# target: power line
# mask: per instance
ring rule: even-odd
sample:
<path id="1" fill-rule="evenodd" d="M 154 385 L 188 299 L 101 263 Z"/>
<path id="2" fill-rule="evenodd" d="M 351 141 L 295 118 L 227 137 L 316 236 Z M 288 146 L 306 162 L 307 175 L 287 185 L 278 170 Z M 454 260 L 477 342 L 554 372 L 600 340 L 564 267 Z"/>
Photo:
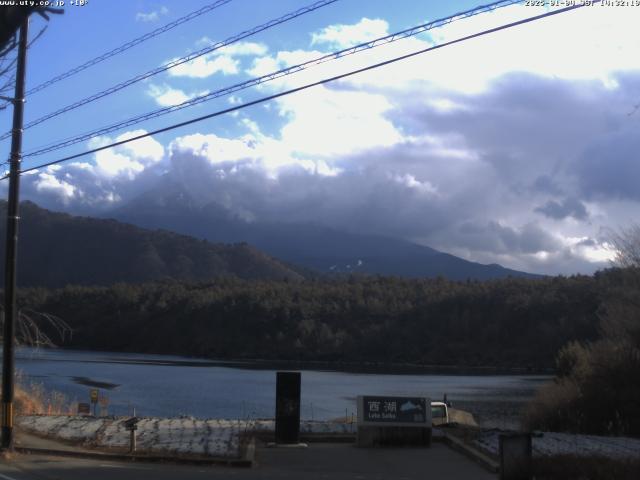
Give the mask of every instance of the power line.
<path id="1" fill-rule="evenodd" d="M 44 89 L 108 59 L 124 52 L 144 42 L 162 34 L 180 25 L 190 21 L 196 18 L 222 6 L 233 0 L 218 0 L 215 2 L 205 6 L 156 29 L 130 41 L 84 63 L 68 71 L 50 79 L 34 87 L 27 91 L 27 95 L 31 95 Z"/>
<path id="2" fill-rule="evenodd" d="M 174 21 L 167 24 L 111 50 L 76 67 L 68 71 L 50 79 L 25 92 L 27 96 L 40 91 L 58 82 L 70 77 L 99 63 L 121 53 L 180 25 L 196 18 L 233 0 L 218 0 Z M 6 103 L 0 106 L 0 109 L 6 108 L 10 103 Z"/>
<path id="3" fill-rule="evenodd" d="M 129 79 L 109 88 L 85 98 L 30 122 L 25 125 L 23 129 L 27 129 L 92 102 L 114 93 L 141 81 L 202 56 L 256 34 L 333 3 L 339 0 L 320 0 L 315 3 L 302 8 L 238 34 L 204 48 L 194 53 L 187 55 Z M 0 138 L 1 141 L 11 136 L 11 132 L 6 132 Z"/>
<path id="4" fill-rule="evenodd" d="M 489 4 L 481 6 L 446 17 L 432 21 L 341 50 L 324 55 L 280 70 L 192 98 L 180 104 L 166 107 L 150 112 L 88 132 L 40 147 L 23 155 L 27 157 L 36 156 L 51 152 L 103 135 L 155 118 L 255 86 L 286 76 L 291 75 L 311 67 L 371 49 L 422 33 L 429 30 L 466 18 L 518 3 L 523 0 L 503 0 Z"/>
<path id="5" fill-rule="evenodd" d="M 432 51 L 503 30 L 539 20 L 583 7 L 586 4 L 576 4 L 571 6 L 537 15 L 489 29 L 440 44 L 429 47 L 342 74 L 334 76 L 245 103 L 165 127 L 127 139 L 89 150 L 35 166 L 21 171 L 21 175 L 42 168 L 47 167 L 121 145 L 196 123 L 276 99 L 281 97 L 345 78 L 414 57 Z M 595 4 L 601 0 L 594 0 Z M 0 181 L 8 177 L 4 176 Z"/>

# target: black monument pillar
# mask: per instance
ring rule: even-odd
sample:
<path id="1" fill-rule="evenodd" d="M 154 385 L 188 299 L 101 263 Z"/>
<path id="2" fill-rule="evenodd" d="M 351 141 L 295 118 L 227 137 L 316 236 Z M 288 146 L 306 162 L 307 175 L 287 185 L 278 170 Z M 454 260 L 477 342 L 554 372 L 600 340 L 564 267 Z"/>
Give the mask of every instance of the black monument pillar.
<path id="1" fill-rule="evenodd" d="M 276 385 L 276 416 L 275 435 L 276 443 L 281 444 L 295 444 L 299 443 L 300 422 L 301 372 L 277 372 Z"/>

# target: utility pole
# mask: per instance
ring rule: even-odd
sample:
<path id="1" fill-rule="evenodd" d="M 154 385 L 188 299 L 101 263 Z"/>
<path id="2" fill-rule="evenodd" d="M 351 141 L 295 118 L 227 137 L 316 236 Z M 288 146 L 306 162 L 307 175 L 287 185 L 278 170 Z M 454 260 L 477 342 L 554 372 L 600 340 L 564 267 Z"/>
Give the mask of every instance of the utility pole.
<path id="1" fill-rule="evenodd" d="M 28 17 L 23 20 L 20 28 L 16 74 L 15 94 L 12 100 L 13 106 L 13 123 L 10 159 L 9 187 L 7 211 L 5 264 L 3 346 L 2 377 L 1 430 L 1 446 L 3 450 L 12 449 L 13 445 L 13 410 L 14 388 L 14 331 L 17 313 L 16 302 L 16 277 L 19 210 L 19 179 L 22 154 L 22 142 L 27 43 L 28 39 Z"/>

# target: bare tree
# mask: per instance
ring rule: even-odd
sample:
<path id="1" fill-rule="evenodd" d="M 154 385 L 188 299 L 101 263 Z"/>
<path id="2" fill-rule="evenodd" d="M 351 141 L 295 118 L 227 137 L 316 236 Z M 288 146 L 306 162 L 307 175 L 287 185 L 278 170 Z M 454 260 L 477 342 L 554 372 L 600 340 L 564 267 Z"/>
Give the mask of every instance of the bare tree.
<path id="1" fill-rule="evenodd" d="M 620 229 L 611 235 L 611 239 L 615 252 L 615 258 L 613 262 L 616 266 L 626 268 L 631 267 L 640 268 L 640 224 L 633 224 L 629 227 Z"/>
<path id="2" fill-rule="evenodd" d="M 55 315 L 39 312 L 26 308 L 22 308 L 19 312 L 16 333 L 16 341 L 21 345 L 35 347 L 56 347 L 55 341 L 51 338 L 51 334 L 54 333 L 63 342 L 67 336 L 71 338 L 72 332 L 71 327 L 63 320 Z M 2 324 L 4 321 L 4 313 L 0 305 L 0 333 L 2 330 Z"/>
<path id="3" fill-rule="evenodd" d="M 36 13 L 48 21 L 49 19 L 49 14 L 61 14 L 65 11 L 59 8 L 54 8 L 46 6 L 38 6 L 34 5 L 28 6 L 15 6 L 5 6 L 0 8 L 0 57 L 4 55 L 15 47 L 17 43 L 16 38 L 16 33 L 25 19 L 29 17 L 32 13 Z M 40 2 L 30 2 L 35 4 Z"/>
<path id="4" fill-rule="evenodd" d="M 56 8 L 35 6 L 13 6 L 11 7 L 0 7 L 0 98 L 3 102 L 0 106 L 0 110 L 6 109 L 11 103 L 11 98 L 15 84 L 15 67 L 17 60 L 17 32 L 22 21 L 27 17 L 33 13 L 37 13 L 49 22 L 49 14 L 61 14 L 65 11 Z M 29 48 L 42 36 L 48 26 L 46 24 L 33 39 L 29 43 L 27 48 Z"/>

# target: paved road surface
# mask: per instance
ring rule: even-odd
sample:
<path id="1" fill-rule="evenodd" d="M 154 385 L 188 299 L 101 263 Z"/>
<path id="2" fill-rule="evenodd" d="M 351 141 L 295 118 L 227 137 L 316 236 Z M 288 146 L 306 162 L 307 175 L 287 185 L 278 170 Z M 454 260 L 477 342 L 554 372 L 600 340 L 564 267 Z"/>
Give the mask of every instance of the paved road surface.
<path id="1" fill-rule="evenodd" d="M 278 449 L 258 448 L 256 456 L 258 466 L 251 468 L 212 466 L 183 466 L 171 464 L 102 461 L 70 458 L 24 455 L 14 455 L 13 459 L 0 462 L 0 480 L 162 480 L 177 479 L 181 480 L 218 479 L 226 478 L 242 480 L 285 479 L 378 480 L 384 479 L 405 480 L 421 479 L 474 480 L 497 479 L 495 475 L 490 474 L 472 461 L 443 445 L 436 442 L 430 449 L 359 449 L 349 444 L 311 444 L 308 449 Z"/>

